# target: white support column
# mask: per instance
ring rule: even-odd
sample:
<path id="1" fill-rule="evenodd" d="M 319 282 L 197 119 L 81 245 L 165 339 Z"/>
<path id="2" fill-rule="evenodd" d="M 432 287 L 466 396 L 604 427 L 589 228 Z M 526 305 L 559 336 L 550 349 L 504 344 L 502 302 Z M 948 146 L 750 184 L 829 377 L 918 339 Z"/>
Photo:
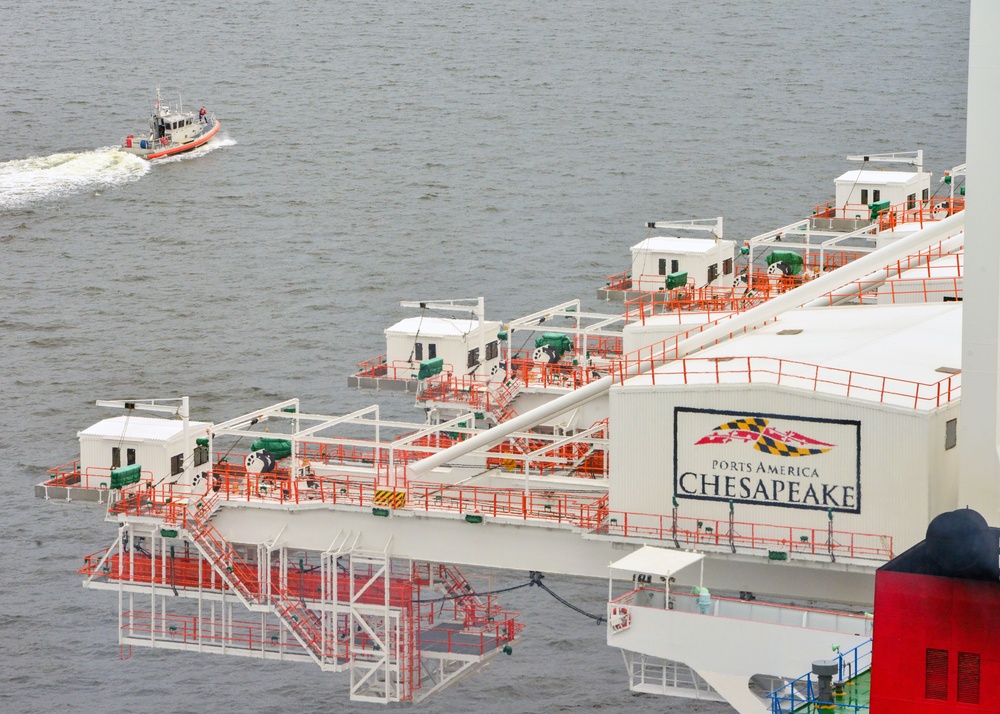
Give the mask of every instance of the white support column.
<path id="1" fill-rule="evenodd" d="M 1000 4 L 992 0 L 973 0 L 971 5 L 967 137 L 967 184 L 972 190 L 966 213 L 965 278 L 964 283 L 961 416 L 959 422 L 960 475 L 958 507 L 975 507 L 993 525 L 1000 524 L 1000 478 L 998 404 L 998 384 L 1000 316 L 1000 242 L 994 220 L 987 210 L 992 196 L 1000 195 L 1000 137 L 996 129 L 996 119 L 1000 114 L 1000 45 L 993 34 L 1000 25 Z"/>

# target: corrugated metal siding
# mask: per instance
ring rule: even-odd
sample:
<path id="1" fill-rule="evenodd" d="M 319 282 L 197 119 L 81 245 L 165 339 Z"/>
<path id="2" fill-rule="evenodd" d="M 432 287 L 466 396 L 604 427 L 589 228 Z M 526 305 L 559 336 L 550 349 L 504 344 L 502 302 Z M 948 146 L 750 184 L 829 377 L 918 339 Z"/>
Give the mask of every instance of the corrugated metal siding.
<path id="1" fill-rule="evenodd" d="M 154 473 L 161 477 L 170 474 L 170 456 L 181 452 L 180 437 L 175 438 L 168 442 L 153 442 L 147 443 L 131 441 L 122 441 L 101 437 L 80 436 L 80 457 L 81 469 L 85 474 L 88 468 L 109 470 L 112 462 L 112 448 L 121 446 L 121 466 L 126 465 L 128 448 L 136 448 L 136 463 L 140 464 L 142 470 Z"/>
<path id="2" fill-rule="evenodd" d="M 895 553 L 922 539 L 930 516 L 930 482 L 946 465 L 943 450 L 943 421 L 940 438 L 928 436 L 932 421 L 932 414 L 839 400 L 810 393 L 794 393 L 763 385 L 685 388 L 616 387 L 611 394 L 611 463 L 610 506 L 612 510 L 670 514 L 674 483 L 674 437 L 675 407 L 714 409 L 734 417 L 757 414 L 859 421 L 861 462 L 860 513 L 834 513 L 834 530 L 893 536 Z M 825 510 L 735 503 L 734 520 L 826 530 L 829 520 Z M 729 521 L 729 504 L 727 500 L 712 501 L 681 498 L 679 512 L 681 517 Z M 747 458 L 789 464 L 796 459 L 763 456 L 748 445 Z"/>

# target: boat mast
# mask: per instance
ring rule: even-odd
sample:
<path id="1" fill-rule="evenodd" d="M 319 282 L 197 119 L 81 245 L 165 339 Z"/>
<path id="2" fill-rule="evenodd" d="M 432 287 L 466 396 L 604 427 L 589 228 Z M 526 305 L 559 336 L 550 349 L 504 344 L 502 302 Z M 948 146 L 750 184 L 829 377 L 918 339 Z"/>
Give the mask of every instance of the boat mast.
<path id="1" fill-rule="evenodd" d="M 962 396 L 958 443 L 960 464 L 958 505 L 974 507 L 993 525 L 1000 523 L 1000 434 L 998 372 L 1000 365 L 997 334 L 1000 329 L 1000 243 L 995 238 L 995 223 L 986 210 L 991 196 L 1000 195 L 1000 138 L 994 124 L 1000 113 L 1000 47 L 993 34 L 1000 25 L 1000 3 L 986 0 L 973 0 L 971 5 L 967 133 L 967 182 L 978 192 L 968 204 L 966 222 L 971 239 L 965 245 L 962 365 Z"/>

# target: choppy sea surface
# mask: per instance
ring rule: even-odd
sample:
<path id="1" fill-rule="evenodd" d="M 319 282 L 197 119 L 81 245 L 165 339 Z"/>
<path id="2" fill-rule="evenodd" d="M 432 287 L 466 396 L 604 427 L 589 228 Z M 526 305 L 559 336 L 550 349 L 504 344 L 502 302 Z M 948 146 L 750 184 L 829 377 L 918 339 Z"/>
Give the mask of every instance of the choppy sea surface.
<path id="1" fill-rule="evenodd" d="M 376 708 L 349 703 L 346 675 L 322 674 L 316 667 L 142 649 L 119 661 L 115 595 L 80 588 L 82 556 L 108 546 L 114 531 L 96 507 L 35 500 L 32 488 L 50 469 L 77 457 L 76 432 L 113 413 L 95 407 L 95 399 L 191 396 L 195 418 L 221 420 L 294 395 L 312 412 L 346 413 L 377 400 L 345 387 L 354 363 L 385 351 L 382 329 L 406 315 L 399 300 L 485 296 L 489 318 L 508 319 L 578 296 L 595 309 L 594 289 L 628 264 L 629 246 L 645 237 L 644 221 L 725 216 L 726 237 L 739 240 L 796 220 L 833 195 L 832 179 L 851 168 L 846 154 L 922 149 L 936 180 L 964 159 L 969 2 L 820 1 L 606 2 L 299 2 L 0 2 L 0 653 L 0 712 L 321 712 Z M 503 598 L 530 626 L 514 654 L 420 706 L 422 710 L 725 712 L 725 705 L 631 695 L 620 653 L 604 645 L 604 631 L 532 587 Z M 224 130 L 200 155 L 150 165 L 113 149 L 124 135 L 143 131 L 155 86 L 217 112 Z M 605 583 L 551 576 L 546 584 L 583 608 L 599 613 L 607 590 Z M 416 419 L 411 402 L 379 396 L 389 414 Z M 526 573 L 501 572 L 496 587 L 524 582 Z"/>

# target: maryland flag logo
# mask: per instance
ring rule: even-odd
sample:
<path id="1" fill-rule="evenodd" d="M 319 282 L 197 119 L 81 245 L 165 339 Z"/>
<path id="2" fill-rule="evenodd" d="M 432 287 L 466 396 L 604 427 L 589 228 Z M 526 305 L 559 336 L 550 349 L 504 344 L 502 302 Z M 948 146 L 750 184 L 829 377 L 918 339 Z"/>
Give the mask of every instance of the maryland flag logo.
<path id="1" fill-rule="evenodd" d="M 710 444 L 726 444 L 739 441 L 753 444 L 753 448 L 763 453 L 787 457 L 808 456 L 827 452 L 836 445 L 819 441 L 805 436 L 793 431 L 780 431 L 768 426 L 768 420 L 760 418 L 744 418 L 725 423 L 717 427 L 708 435 L 695 442 L 695 445 Z"/>

